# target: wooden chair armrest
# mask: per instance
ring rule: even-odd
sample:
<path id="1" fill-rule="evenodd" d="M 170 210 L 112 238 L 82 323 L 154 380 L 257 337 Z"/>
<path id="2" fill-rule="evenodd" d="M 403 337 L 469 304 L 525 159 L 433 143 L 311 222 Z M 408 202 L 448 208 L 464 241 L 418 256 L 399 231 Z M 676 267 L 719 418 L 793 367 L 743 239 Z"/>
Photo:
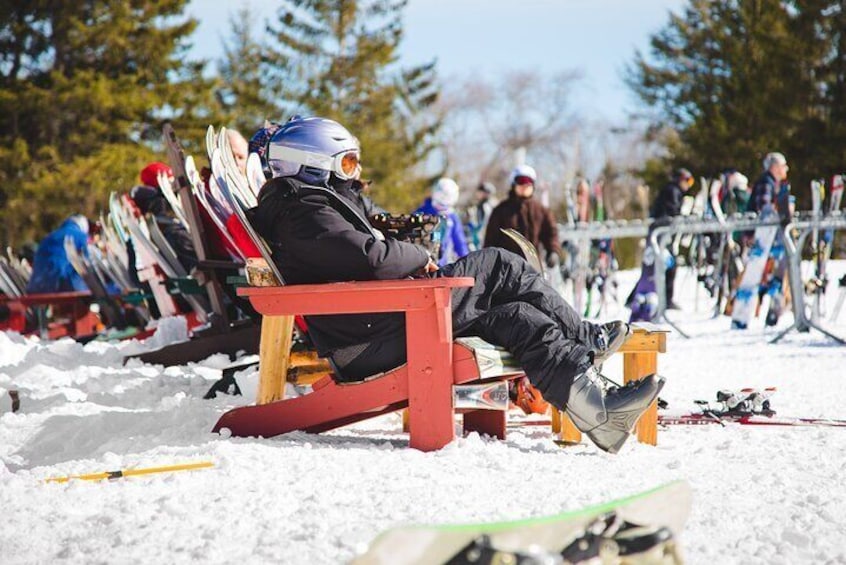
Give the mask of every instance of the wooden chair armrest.
<path id="1" fill-rule="evenodd" d="M 473 286 L 475 280 L 470 277 L 443 277 L 435 279 L 416 279 L 349 282 L 268 287 L 246 287 L 237 289 L 238 295 L 248 297 L 256 310 L 263 315 L 274 316 L 302 314 L 308 315 L 398 312 L 421 310 L 431 307 L 435 303 L 437 290 Z"/>
<path id="2" fill-rule="evenodd" d="M 47 293 L 39 293 L 27 294 L 20 297 L 7 297 L 1 302 L 18 302 L 26 306 L 57 304 L 66 304 L 81 301 L 89 301 L 93 299 L 91 293 L 87 291 L 75 291 L 71 292 Z"/>

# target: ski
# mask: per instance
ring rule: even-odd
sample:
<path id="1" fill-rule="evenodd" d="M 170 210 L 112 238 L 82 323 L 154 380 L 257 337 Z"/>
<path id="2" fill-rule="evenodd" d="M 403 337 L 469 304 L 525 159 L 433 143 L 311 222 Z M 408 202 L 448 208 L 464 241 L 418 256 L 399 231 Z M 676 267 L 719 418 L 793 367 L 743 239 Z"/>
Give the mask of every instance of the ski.
<path id="1" fill-rule="evenodd" d="M 691 425 L 730 424 L 765 426 L 812 427 L 846 427 L 846 420 L 840 420 L 820 418 L 812 418 L 790 417 L 761 414 L 716 414 L 698 413 L 674 414 L 658 414 L 658 426 Z"/>

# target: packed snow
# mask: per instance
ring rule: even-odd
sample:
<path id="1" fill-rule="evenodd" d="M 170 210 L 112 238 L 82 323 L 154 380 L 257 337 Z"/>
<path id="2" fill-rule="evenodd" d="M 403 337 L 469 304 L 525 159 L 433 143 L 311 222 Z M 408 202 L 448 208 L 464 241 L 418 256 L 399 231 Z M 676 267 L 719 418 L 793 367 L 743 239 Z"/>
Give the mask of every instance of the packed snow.
<path id="1" fill-rule="evenodd" d="M 690 483 L 695 498 L 682 541 L 688 563 L 846 563 L 846 429 L 817 427 L 679 426 L 660 430 L 657 448 L 631 441 L 614 457 L 588 444 L 564 448 L 553 442 L 549 430 L 539 426 L 511 428 L 506 442 L 470 434 L 431 454 L 409 449 L 397 414 L 321 435 L 294 433 L 270 439 L 221 437 L 209 431 L 223 411 L 254 401 L 258 375 L 254 368 L 236 375 L 245 396 L 202 397 L 230 360 L 220 354 L 197 364 L 168 368 L 123 360 L 124 355 L 185 338 L 183 329 L 175 322 L 164 324 L 152 342 L 92 342 L 84 346 L 67 339 L 48 342 L 0 332 L 0 506 L 3 510 L 0 549 L 2 563 L 345 563 L 382 531 L 398 524 L 491 521 L 539 516 L 599 503 L 681 478 Z M 717 389 L 777 386 L 772 407 L 785 416 L 846 418 L 845 348 L 820 333 L 790 333 L 776 345 L 767 341 L 793 321 L 788 312 L 774 330 L 755 320 L 748 331 L 730 331 L 727 317 L 711 318 L 711 304 L 690 273 L 680 269 L 676 284 L 683 309 L 668 314 L 691 338 L 672 333 L 658 370 L 668 380 L 662 395 L 674 412 L 694 410 L 694 399 L 713 399 Z M 43 482 L 49 477 L 209 461 L 211 468 L 102 481 Z M 846 270 L 845 262 L 832 262 L 829 310 L 837 295 L 836 279 Z M 638 275 L 630 270 L 619 275 L 621 301 Z M 846 314 L 825 326 L 846 337 Z M 621 378 L 619 355 L 606 364 L 605 373 Z M 13 414 L 7 390 L 20 392 L 21 410 Z M 626 309 L 614 305 L 605 318 L 627 317 Z"/>

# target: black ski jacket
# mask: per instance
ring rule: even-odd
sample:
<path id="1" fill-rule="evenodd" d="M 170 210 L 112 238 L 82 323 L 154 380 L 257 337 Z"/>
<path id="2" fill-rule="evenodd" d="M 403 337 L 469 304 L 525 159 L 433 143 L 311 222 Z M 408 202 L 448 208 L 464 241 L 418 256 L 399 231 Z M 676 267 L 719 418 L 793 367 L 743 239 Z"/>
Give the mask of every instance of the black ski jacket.
<path id="1" fill-rule="evenodd" d="M 681 205 L 685 193 L 677 182 L 669 182 L 661 191 L 656 198 L 650 210 L 650 216 L 656 219 L 664 217 L 673 217 L 681 215 Z"/>
<path id="2" fill-rule="evenodd" d="M 767 170 L 758 178 L 753 186 L 752 191 L 747 207 L 747 211 L 760 213 L 767 204 L 776 204 L 776 197 L 778 193 L 779 185 L 774 176 Z"/>
<path id="3" fill-rule="evenodd" d="M 253 218 L 257 231 L 271 244 L 273 258 L 287 284 L 398 279 L 405 278 L 422 269 L 429 261 L 429 254 L 422 246 L 385 238 L 368 223 L 360 199 L 351 201 L 326 188 L 310 186 L 289 177 L 269 180 L 261 189 Z M 404 335 L 404 315 L 400 313 L 308 316 L 309 332 L 320 354 L 335 357 L 334 353 L 352 346 L 367 346 L 376 342 L 393 341 Z"/>

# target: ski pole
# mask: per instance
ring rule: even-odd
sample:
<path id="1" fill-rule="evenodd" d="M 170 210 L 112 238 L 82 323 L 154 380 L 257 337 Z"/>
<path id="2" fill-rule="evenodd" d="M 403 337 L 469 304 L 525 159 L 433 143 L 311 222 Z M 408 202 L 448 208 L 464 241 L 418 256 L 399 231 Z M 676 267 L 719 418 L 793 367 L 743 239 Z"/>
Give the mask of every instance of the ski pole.
<path id="1" fill-rule="evenodd" d="M 167 466 L 135 469 L 128 469 L 81 475 L 74 475 L 45 479 L 45 482 L 66 483 L 72 479 L 89 480 L 113 480 L 125 477 L 167 472 L 182 471 L 213 467 L 213 462 L 209 461 Z"/>

